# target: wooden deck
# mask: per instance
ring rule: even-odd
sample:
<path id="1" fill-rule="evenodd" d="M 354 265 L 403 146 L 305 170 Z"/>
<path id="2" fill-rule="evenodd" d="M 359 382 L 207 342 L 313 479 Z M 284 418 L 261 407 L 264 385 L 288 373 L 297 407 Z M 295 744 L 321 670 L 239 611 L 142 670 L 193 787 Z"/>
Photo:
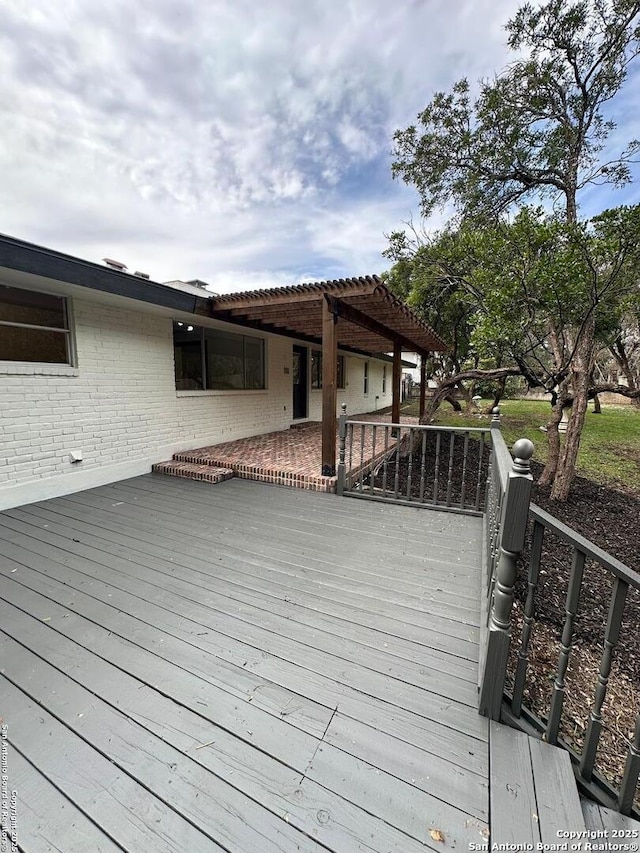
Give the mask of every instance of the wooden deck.
<path id="1" fill-rule="evenodd" d="M 23 851 L 242 851 L 248 853 L 279 851 L 463 851 L 488 839 L 488 722 L 477 713 L 481 519 L 340 498 L 235 479 L 215 486 L 151 475 L 0 513 L 0 713 L 7 728 L 9 790 L 17 790 L 16 826 Z"/>

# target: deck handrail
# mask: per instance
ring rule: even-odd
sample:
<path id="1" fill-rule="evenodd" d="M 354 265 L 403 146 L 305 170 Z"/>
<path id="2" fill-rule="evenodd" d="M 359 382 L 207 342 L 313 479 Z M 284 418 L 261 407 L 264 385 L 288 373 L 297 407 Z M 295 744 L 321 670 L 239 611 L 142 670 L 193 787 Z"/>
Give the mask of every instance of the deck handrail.
<path id="1" fill-rule="evenodd" d="M 449 427 L 381 421 L 347 419 L 345 403 L 339 418 L 339 456 L 336 489 L 338 495 L 417 506 L 480 516 L 483 510 L 487 463 L 487 451 L 490 446 L 490 431 L 487 426 Z"/>
<path id="2" fill-rule="evenodd" d="M 619 639 L 629 589 L 640 590 L 640 575 L 597 545 L 530 501 L 531 477 L 527 470 L 533 444 L 521 440 L 514 445 L 515 457 L 504 488 L 507 449 L 499 430 L 498 417 L 492 423 L 492 450 L 485 517 L 487 544 L 484 563 L 487 591 L 486 621 L 481 648 L 479 711 L 492 719 L 506 721 L 526 731 L 539 733 L 547 742 L 566 748 L 571 755 L 577 780 L 582 789 L 601 803 L 628 815 L 638 816 L 634 803 L 640 772 L 640 712 L 636 718 L 620 785 L 616 788 L 598 772 L 596 759 L 603 725 L 602 712 L 615 652 Z M 560 729 L 567 688 L 565 679 L 573 647 L 574 630 L 587 560 L 614 576 L 598 674 L 582 749 L 578 751 L 561 738 Z M 544 537 L 550 532 L 571 548 L 572 555 L 561 642 L 547 714 L 534 713 L 525 703 L 531 637 L 535 621 L 535 606 L 542 560 Z M 526 527 L 530 529 L 530 545 L 526 556 L 527 594 L 522 613 L 522 627 L 510 692 L 506 689 L 508 665 L 512 636 L 512 611 L 519 555 L 523 552 Z"/>

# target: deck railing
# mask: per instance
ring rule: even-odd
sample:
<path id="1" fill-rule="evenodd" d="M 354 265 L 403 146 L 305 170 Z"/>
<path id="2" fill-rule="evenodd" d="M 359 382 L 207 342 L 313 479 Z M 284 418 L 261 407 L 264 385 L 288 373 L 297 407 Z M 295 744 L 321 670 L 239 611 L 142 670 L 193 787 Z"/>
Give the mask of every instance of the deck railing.
<path id="1" fill-rule="evenodd" d="M 337 491 L 339 495 L 426 507 L 481 516 L 484 506 L 490 444 L 490 430 L 485 427 L 440 427 L 347 420 L 344 404 L 339 423 L 339 461 L 337 473 Z"/>
<path id="2" fill-rule="evenodd" d="M 584 790 L 602 803 L 627 815 L 639 816 L 634 806 L 640 771 L 640 713 L 636 716 L 619 785 L 607 780 L 598 770 L 598 749 L 603 728 L 603 708 L 630 590 L 640 590 L 640 576 L 629 568 L 540 508 L 530 503 L 532 477 L 528 468 L 534 445 L 524 439 L 515 443 L 513 462 L 499 431 L 499 420 L 496 416 L 492 424 L 492 455 L 489 475 L 486 520 L 485 582 L 487 591 L 486 621 L 481 642 L 480 712 L 494 719 L 510 723 L 569 750 L 578 782 Z M 586 566 L 591 572 L 605 573 L 612 581 L 601 656 L 591 702 L 584 702 L 584 674 L 581 692 L 572 698 L 582 701 L 586 733 L 580 750 L 561 737 L 561 723 L 568 689 L 566 676 L 573 649 L 579 601 L 583 590 Z M 565 545 L 570 563 L 560 644 L 548 707 L 534 711 L 526 704 L 532 635 L 536 625 L 536 601 L 547 552 L 544 539 L 551 536 Z M 510 649 L 512 637 L 512 611 L 519 564 L 526 575 L 526 599 L 521 613 L 518 649 Z M 560 577 L 556 567 L 546 573 L 547 583 L 558 585 Z M 510 652 L 515 659 L 509 683 L 508 674 Z M 523 555 L 527 527 L 530 536 L 527 552 Z"/>

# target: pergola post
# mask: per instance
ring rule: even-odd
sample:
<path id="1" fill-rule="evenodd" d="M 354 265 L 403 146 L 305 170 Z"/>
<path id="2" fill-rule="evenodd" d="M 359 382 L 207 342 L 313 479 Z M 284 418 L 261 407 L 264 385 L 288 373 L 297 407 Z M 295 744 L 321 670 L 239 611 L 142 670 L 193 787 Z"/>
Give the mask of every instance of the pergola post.
<path id="1" fill-rule="evenodd" d="M 337 374 L 337 336 L 336 331 L 337 315 L 333 312 L 330 300 L 326 295 L 322 301 L 322 472 L 322 476 L 335 476 L 336 470 L 336 434 Z"/>
<path id="2" fill-rule="evenodd" d="M 426 405 L 426 353 L 421 353 L 420 378 L 420 390 L 419 413 L 419 420 L 421 423 L 424 416 Z"/>
<path id="3" fill-rule="evenodd" d="M 401 364 L 402 348 L 400 343 L 394 340 L 393 361 L 392 386 L 392 423 L 396 424 L 400 423 L 401 370 Z"/>

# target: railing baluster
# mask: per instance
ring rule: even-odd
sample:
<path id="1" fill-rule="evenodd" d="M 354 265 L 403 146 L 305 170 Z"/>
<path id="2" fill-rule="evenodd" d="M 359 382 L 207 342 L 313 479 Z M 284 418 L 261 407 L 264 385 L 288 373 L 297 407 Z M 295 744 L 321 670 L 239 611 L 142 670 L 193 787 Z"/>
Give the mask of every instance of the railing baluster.
<path id="1" fill-rule="evenodd" d="M 479 442 L 479 454 L 475 500 L 474 509 L 479 512 L 482 481 L 482 465 L 484 450 L 485 433 L 481 431 Z M 485 496 L 485 509 L 488 498 L 488 496 Z"/>
<path id="2" fill-rule="evenodd" d="M 436 450 L 435 459 L 434 482 L 433 504 L 438 505 L 439 501 L 438 499 L 439 479 L 440 453 L 441 447 L 441 433 L 439 430 L 436 434 Z"/>
<path id="3" fill-rule="evenodd" d="M 447 480 L 446 505 L 447 507 L 451 506 L 452 477 L 454 457 L 455 439 L 455 433 L 451 433 L 450 439 L 449 462 Z"/>
<path id="4" fill-rule="evenodd" d="M 617 805 L 618 810 L 625 815 L 630 815 L 632 810 L 634 800 L 640 774 L 640 713 L 636 719 L 633 741 L 629 744 L 629 751 L 626 762 Z"/>
<path id="5" fill-rule="evenodd" d="M 499 543 L 500 522 L 502 511 L 502 493 L 499 476 L 496 463 L 491 480 L 493 499 L 491 503 L 491 522 L 489 542 L 490 553 L 489 564 L 490 569 L 489 574 L 489 580 L 491 581 L 493 576 L 498 557 Z"/>
<path id="6" fill-rule="evenodd" d="M 348 483 L 350 490 L 353 485 L 353 454 L 354 432 L 354 427 L 353 423 L 348 423 L 349 431 L 349 474 Z"/>
<path id="7" fill-rule="evenodd" d="M 376 426 L 374 423 L 372 430 L 372 453 L 371 457 L 370 478 L 370 491 L 372 495 L 374 491 L 375 468 L 376 468 L 375 460 L 376 452 Z"/>
<path id="8" fill-rule="evenodd" d="M 494 488 L 495 478 L 493 473 L 495 465 L 495 455 L 492 450 L 490 461 L 487 480 L 485 487 L 486 492 L 485 523 L 486 555 L 487 567 L 487 580 L 490 581 L 491 577 L 493 537 L 494 533 L 494 522 L 495 506 L 497 497 Z"/>
<path id="9" fill-rule="evenodd" d="M 347 407 L 346 403 L 341 403 L 341 414 L 339 418 L 339 461 L 337 473 L 337 494 L 341 496 L 344 494 L 345 482 L 345 453 L 346 431 L 346 413 Z"/>
<path id="10" fill-rule="evenodd" d="M 423 504 L 424 498 L 426 467 L 426 443 L 427 433 L 425 429 L 422 432 L 421 461 L 420 476 L 420 483 L 419 500 Z"/>
<path id="11" fill-rule="evenodd" d="M 365 426 L 363 423 L 361 427 L 360 444 L 361 442 L 360 453 L 359 480 L 359 491 L 362 493 L 364 489 L 364 481 L 365 477 L 364 468 L 364 457 L 365 435 Z"/>
<path id="12" fill-rule="evenodd" d="M 609 677 L 611 670 L 613 654 L 619 638 L 623 614 L 629 585 L 620 578 L 616 578 L 612 593 L 604 639 L 604 649 L 599 668 L 598 681 L 596 688 L 593 707 L 590 714 L 590 719 L 579 767 L 581 776 L 587 781 L 591 780 L 599 740 L 602 728 L 602 707 L 606 695 Z"/>
<path id="13" fill-rule="evenodd" d="M 397 438 L 396 440 L 395 463 L 394 492 L 394 496 L 396 500 L 399 496 L 399 485 L 400 463 L 401 439 L 402 431 L 399 426 L 396 431 Z"/>
<path id="14" fill-rule="evenodd" d="M 440 454 L 441 436 L 442 434 L 439 429 L 436 435 L 436 465 L 433 477 L 433 501 L 436 506 L 438 505 L 438 491 L 440 487 Z"/>
<path id="15" fill-rule="evenodd" d="M 564 700 L 565 692 L 565 678 L 572 646 L 573 631 L 580 595 L 585 562 L 585 553 L 574 547 L 572 566 L 565 606 L 565 618 L 558 661 L 558 667 L 552 693 L 550 711 L 546 731 L 546 740 L 551 744 L 556 744 Z"/>
<path id="16" fill-rule="evenodd" d="M 408 474 L 407 487 L 406 496 L 408 500 L 411 500 L 411 486 L 412 480 L 413 458 L 413 429 L 411 426 L 409 429 L 409 451 Z"/>
<path id="17" fill-rule="evenodd" d="M 385 424 L 384 427 L 384 433 L 385 437 L 384 442 L 384 451 L 383 474 L 383 481 L 382 485 L 383 493 L 383 497 L 386 497 L 387 491 L 387 473 L 388 469 L 389 447 L 389 426 Z"/>
<path id="18" fill-rule="evenodd" d="M 528 577 L 528 591 L 524 609 L 524 616 L 520 649 L 518 655 L 518 659 L 514 681 L 513 697 L 511 704 L 511 708 L 515 717 L 520 718 L 527 669 L 529 658 L 529 646 L 534 620 L 535 597 L 539 576 L 542 547 L 544 536 L 544 527 L 538 522 L 534 522 Z"/>
<path id="19" fill-rule="evenodd" d="M 464 432 L 463 456 L 462 477 L 460 507 L 464 509 L 465 503 L 464 503 L 466 480 L 466 475 L 469 444 L 469 432 Z"/>

